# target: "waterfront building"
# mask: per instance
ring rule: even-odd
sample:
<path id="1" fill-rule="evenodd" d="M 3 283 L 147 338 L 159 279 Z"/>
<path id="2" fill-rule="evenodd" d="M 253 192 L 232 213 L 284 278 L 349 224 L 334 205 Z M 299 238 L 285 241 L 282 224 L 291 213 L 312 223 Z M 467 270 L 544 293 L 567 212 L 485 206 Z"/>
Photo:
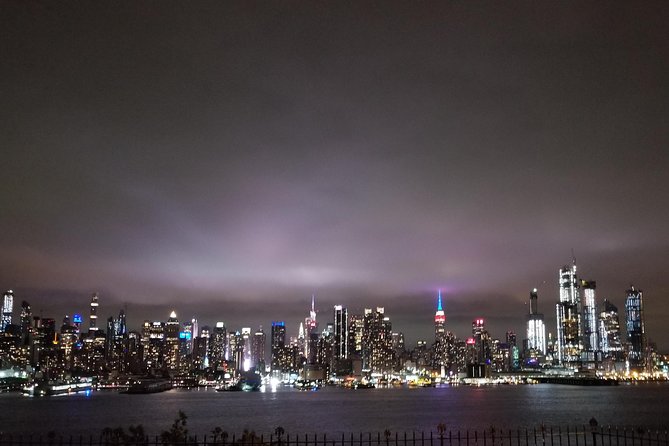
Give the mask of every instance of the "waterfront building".
<path id="1" fill-rule="evenodd" d="M 557 321 L 557 359 L 559 364 L 566 367 L 576 368 L 580 365 L 581 355 L 583 348 L 583 334 L 581 314 L 581 302 L 579 286 L 576 271 L 577 269 L 574 261 L 571 266 L 563 266 L 559 271 L 558 281 L 559 285 L 559 301 L 556 305 Z"/>
<path id="2" fill-rule="evenodd" d="M 630 370 L 638 371 L 642 371 L 646 364 L 645 358 L 646 352 L 646 343 L 643 306 L 643 295 L 642 291 L 631 286 L 627 293 L 625 308 L 626 308 L 626 317 L 627 339 L 629 344 L 628 359 Z"/>
<path id="3" fill-rule="evenodd" d="M 97 315 L 99 304 L 98 296 L 97 293 L 94 293 L 91 298 L 90 304 L 89 323 L 89 336 L 95 337 L 98 330 L 97 323 Z"/>
<path id="4" fill-rule="evenodd" d="M 527 317 L 527 349 L 530 356 L 536 357 L 536 354 L 544 355 L 546 355 L 546 330 L 544 322 L 544 315 L 538 312 L 538 292 L 535 287 L 530 293 L 529 313 Z M 536 353 L 532 354 L 532 349 Z"/>
<path id="5" fill-rule="evenodd" d="M 7 290 L 4 294 L 3 298 L 2 311 L 0 318 L 0 332 L 5 332 L 12 321 L 13 305 L 14 295 L 12 290 Z"/>
<path id="6" fill-rule="evenodd" d="M 590 369 L 595 369 L 599 353 L 599 347 L 596 302 L 595 296 L 596 286 L 596 282 L 592 281 L 580 280 L 580 287 L 583 291 L 582 301 L 583 321 L 583 349 L 581 358 L 583 366 Z"/>
<path id="7" fill-rule="evenodd" d="M 335 359 L 340 360 L 347 359 L 349 355 L 349 344 L 348 335 L 349 331 L 348 326 L 348 318 L 347 309 L 341 305 L 334 305 L 334 331 L 333 335 L 334 351 L 333 355 Z"/>

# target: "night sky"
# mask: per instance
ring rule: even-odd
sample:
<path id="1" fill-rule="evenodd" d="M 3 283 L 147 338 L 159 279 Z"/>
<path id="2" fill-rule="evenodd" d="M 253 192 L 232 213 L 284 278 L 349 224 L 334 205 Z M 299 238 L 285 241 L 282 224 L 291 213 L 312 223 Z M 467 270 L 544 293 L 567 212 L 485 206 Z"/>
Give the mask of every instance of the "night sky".
<path id="1" fill-rule="evenodd" d="M 196 315 L 203 324 L 221 320 L 234 329 L 286 319 L 291 336 L 307 313 L 314 292 L 321 322 L 332 320 L 332 304 L 344 304 L 355 314 L 365 307 L 384 306 L 396 329 L 406 332 L 408 343 L 432 338 L 437 289 L 442 288 L 448 327 L 461 337 L 469 336 L 472 319 L 484 316 L 495 338 L 512 328 L 523 338 L 529 290 L 539 288 L 539 307 L 554 332 L 558 269 L 575 255 L 581 277 L 598 281 L 598 301 L 609 298 L 623 311 L 625 291 L 631 283 L 644 290 L 647 334 L 664 350 L 669 349 L 669 51 L 669 2 L 656 2 L 309 2 L 278 1 L 252 2 L 42 2 L 17 0 L 0 2 L 0 119 L 2 183 L 0 190 L 0 287 L 15 290 L 15 308 L 28 299 L 36 313 L 60 319 L 65 313 L 86 312 L 90 293 L 100 292 L 101 316 L 115 315 L 125 304 L 132 328 L 145 318 L 165 320 L 173 307 L 182 321 Z"/>

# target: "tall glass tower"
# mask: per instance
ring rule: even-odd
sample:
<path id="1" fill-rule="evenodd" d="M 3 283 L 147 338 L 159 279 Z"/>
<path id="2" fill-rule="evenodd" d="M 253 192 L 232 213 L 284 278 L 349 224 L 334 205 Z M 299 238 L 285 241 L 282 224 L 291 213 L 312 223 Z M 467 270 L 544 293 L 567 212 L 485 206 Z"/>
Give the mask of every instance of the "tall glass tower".
<path id="1" fill-rule="evenodd" d="M 5 292 L 3 299 L 2 312 L 0 320 L 0 332 L 6 331 L 8 325 L 12 324 L 13 300 L 14 298 L 12 289 Z"/>
<path id="2" fill-rule="evenodd" d="M 557 326 L 557 346 L 558 362 L 565 367 L 576 367 L 579 365 L 583 348 L 582 338 L 583 334 L 581 316 L 581 302 L 578 282 L 576 272 L 576 265 L 574 261 L 571 266 L 563 266 L 559 271 L 558 281 L 559 285 L 559 301 L 556 306 Z"/>
<path id="3" fill-rule="evenodd" d="M 97 292 L 92 295 L 90 305 L 89 328 L 89 334 L 94 336 L 97 332 L 98 329 L 97 324 L 97 310 L 99 305 Z"/>
<path id="4" fill-rule="evenodd" d="M 348 346 L 348 322 L 347 309 L 341 305 L 336 305 L 334 308 L 334 344 L 335 342 L 334 355 L 336 359 L 345 359 L 349 357 Z"/>
<path id="5" fill-rule="evenodd" d="M 646 344 L 643 309 L 643 298 L 642 291 L 637 289 L 633 285 L 627 291 L 626 306 L 626 318 L 627 338 L 630 345 L 630 349 L 628 357 L 630 368 L 637 369 L 642 369 L 645 365 L 645 352 Z"/>
<path id="6" fill-rule="evenodd" d="M 544 355 L 546 354 L 546 333 L 544 321 L 544 315 L 538 312 L 538 292 L 535 287 L 530 293 L 529 313 L 527 317 L 527 348 L 530 350 L 534 350 Z"/>
<path id="7" fill-rule="evenodd" d="M 435 340 L 441 340 L 446 332 L 445 326 L 446 318 L 445 313 L 442 306 L 442 299 L 441 290 L 439 290 L 438 295 L 438 299 L 437 308 L 434 319 L 435 329 Z"/>
<path id="8" fill-rule="evenodd" d="M 583 291 L 583 340 L 584 342 L 582 358 L 583 362 L 594 366 L 599 345 L 597 321 L 596 300 L 596 281 L 591 281 L 581 280 L 580 284 Z"/>
<path id="9" fill-rule="evenodd" d="M 618 308 L 607 300 L 604 300 L 604 310 L 600 313 L 599 326 L 599 333 L 600 347 L 605 358 L 615 361 L 623 361 L 623 349 L 620 334 L 620 326 Z"/>

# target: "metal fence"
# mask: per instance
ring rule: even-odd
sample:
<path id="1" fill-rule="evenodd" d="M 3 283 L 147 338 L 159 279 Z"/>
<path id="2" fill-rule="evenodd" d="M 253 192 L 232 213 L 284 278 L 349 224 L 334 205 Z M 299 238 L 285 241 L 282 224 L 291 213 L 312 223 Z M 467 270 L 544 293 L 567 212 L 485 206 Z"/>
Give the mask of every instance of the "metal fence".
<path id="1" fill-rule="evenodd" d="M 164 433 L 159 436 L 147 436 L 140 432 L 127 432 L 116 430 L 109 430 L 98 436 L 71 435 L 65 436 L 50 434 L 45 436 L 0 434 L 0 446 L 669 446 L 669 435 L 667 431 L 649 430 L 640 428 L 590 427 L 583 426 L 573 427 L 545 427 L 541 426 L 537 428 L 505 429 L 490 428 L 483 430 L 448 430 L 442 427 L 436 432 L 383 432 L 333 435 L 321 434 L 308 434 L 292 435 L 279 432 L 269 435 L 260 435 L 246 431 L 239 435 L 222 432 L 202 436 L 192 435 L 186 431 Z"/>

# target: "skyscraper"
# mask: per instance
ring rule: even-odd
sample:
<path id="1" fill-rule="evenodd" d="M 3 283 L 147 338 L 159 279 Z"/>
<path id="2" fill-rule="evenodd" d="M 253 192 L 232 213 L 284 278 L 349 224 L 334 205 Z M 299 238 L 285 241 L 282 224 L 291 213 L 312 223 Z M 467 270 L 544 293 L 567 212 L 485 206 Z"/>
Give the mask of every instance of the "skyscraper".
<path id="1" fill-rule="evenodd" d="M 644 321 L 643 306 L 643 296 L 642 291 L 637 289 L 632 285 L 627 292 L 626 305 L 626 319 L 627 337 L 630 347 L 628 357 L 630 368 L 638 370 L 642 369 L 645 365 L 645 353 L 646 345 Z"/>
<path id="2" fill-rule="evenodd" d="M 432 349 L 432 364 L 436 369 L 437 367 L 444 376 L 447 368 L 450 364 L 449 351 L 452 347 L 452 343 L 447 341 L 448 337 L 445 324 L 446 318 L 442 303 L 442 297 L 441 290 L 438 290 L 438 296 L 437 307 L 434 318 L 435 340 Z"/>
<path id="3" fill-rule="evenodd" d="M 438 299 L 437 308 L 434 319 L 435 329 L 435 339 L 440 339 L 444 335 L 446 331 L 445 326 L 446 318 L 445 313 L 442 306 L 442 301 L 441 288 L 438 292 Z"/>
<path id="4" fill-rule="evenodd" d="M 305 336 L 305 348 L 304 353 L 307 358 L 310 356 L 309 347 L 310 349 L 310 341 L 312 333 L 316 333 L 318 328 L 318 323 L 316 319 L 317 315 L 315 308 L 315 297 L 316 296 L 312 295 L 311 304 L 311 310 L 310 308 L 309 316 L 305 318 L 304 324 Z"/>
<path id="5" fill-rule="evenodd" d="M 2 309 L 2 313 L 0 317 L 0 332 L 6 331 L 7 327 L 12 323 L 13 301 L 14 298 L 12 290 L 9 290 L 4 293 Z"/>
<path id="6" fill-rule="evenodd" d="M 252 350 L 251 327 L 243 327 L 241 330 L 241 335 L 242 349 L 243 351 L 241 367 L 239 370 L 248 371 L 254 366 L 252 359 Z"/>
<path id="7" fill-rule="evenodd" d="M 168 369 L 175 370 L 179 367 L 179 337 L 180 325 L 175 311 L 172 311 L 165 325 L 165 346 L 166 350 L 165 355 L 165 362 Z"/>
<path id="8" fill-rule="evenodd" d="M 337 359 L 347 359 L 349 355 L 348 344 L 348 322 L 347 309 L 339 304 L 334 307 L 334 357 Z"/>
<path id="9" fill-rule="evenodd" d="M 252 367 L 259 371 L 264 372 L 265 364 L 265 356 L 266 340 L 266 336 L 261 326 L 258 330 L 254 333 L 252 342 L 251 363 Z"/>
<path id="10" fill-rule="evenodd" d="M 596 281 L 591 281 L 581 280 L 580 284 L 583 291 L 583 348 L 582 361 L 590 367 L 588 368 L 593 368 L 596 361 L 596 357 L 599 349 L 596 303 L 595 295 L 596 285 Z"/>
<path id="11" fill-rule="evenodd" d="M 209 351 L 208 356 L 210 365 L 215 369 L 221 366 L 223 362 L 228 358 L 227 351 L 228 343 L 226 327 L 224 322 L 219 321 L 215 325 L 213 332 L 209 341 Z"/>
<path id="12" fill-rule="evenodd" d="M 476 364 L 490 364 L 491 358 L 491 339 L 490 335 L 485 327 L 484 319 L 478 318 L 472 322 L 472 338 L 474 341 Z"/>
<path id="13" fill-rule="evenodd" d="M 600 347 L 605 359 L 609 359 L 614 362 L 623 361 L 623 348 L 620 333 L 620 326 L 618 308 L 607 300 L 604 300 L 604 310 L 600 313 L 599 326 L 599 331 Z"/>
<path id="14" fill-rule="evenodd" d="M 99 305 L 97 292 L 92 295 L 90 305 L 89 328 L 89 335 L 93 336 L 97 333 L 98 329 L 97 324 L 97 310 Z"/>
<path id="15" fill-rule="evenodd" d="M 529 313 L 527 317 L 527 346 L 528 350 L 534 350 L 544 355 L 546 354 L 546 333 L 543 314 L 538 312 L 538 292 L 535 287 L 530 293 Z"/>
<path id="16" fill-rule="evenodd" d="M 562 366 L 575 368 L 580 364 L 581 354 L 583 347 L 582 338 L 581 305 L 579 286 L 576 273 L 576 265 L 574 261 L 571 266 L 563 266 L 559 271 L 558 282 L 559 280 L 559 301 L 556 305 L 557 321 L 557 347 L 558 361 Z"/>
<path id="17" fill-rule="evenodd" d="M 360 315 L 352 315 L 349 322 L 349 331 L 348 335 L 349 351 L 349 356 L 352 354 L 358 355 L 362 355 L 363 341 L 364 321 L 364 317 Z"/>
<path id="18" fill-rule="evenodd" d="M 392 371 L 393 365 L 392 327 L 389 318 L 385 316 L 384 307 L 377 307 L 375 311 L 368 309 L 364 309 L 364 323 L 362 349 L 363 369 L 382 373 Z"/>

